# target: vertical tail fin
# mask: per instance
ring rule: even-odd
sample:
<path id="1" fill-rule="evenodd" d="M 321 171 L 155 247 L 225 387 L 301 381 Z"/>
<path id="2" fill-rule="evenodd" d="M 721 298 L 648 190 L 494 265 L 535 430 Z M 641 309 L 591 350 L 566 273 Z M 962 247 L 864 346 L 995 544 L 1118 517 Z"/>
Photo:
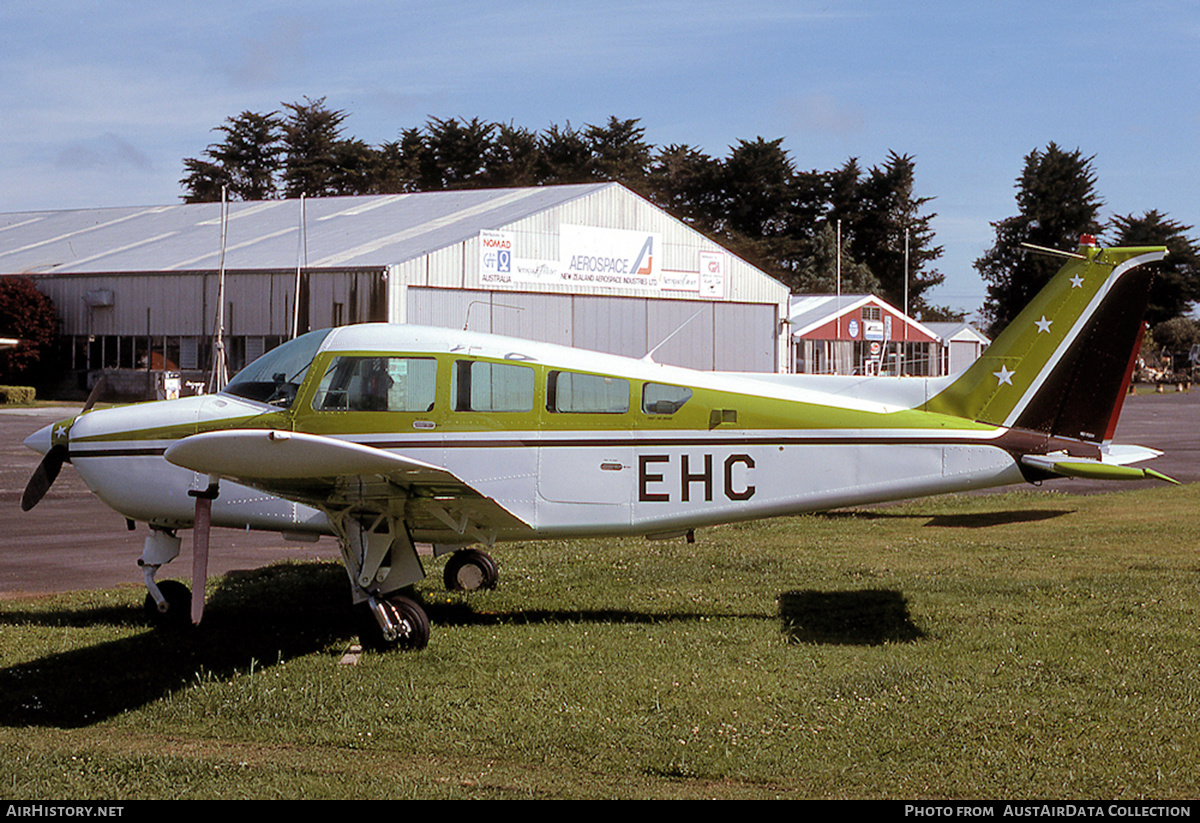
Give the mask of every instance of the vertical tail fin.
<path id="1" fill-rule="evenodd" d="M 1077 256 L 1073 256 L 973 365 L 927 402 L 927 409 L 997 425 L 1027 429 L 1053 435 L 1102 443 L 1112 436 L 1140 339 L 1153 271 L 1138 266 L 1164 258 L 1166 247 L 1099 248 L 1082 244 Z"/>

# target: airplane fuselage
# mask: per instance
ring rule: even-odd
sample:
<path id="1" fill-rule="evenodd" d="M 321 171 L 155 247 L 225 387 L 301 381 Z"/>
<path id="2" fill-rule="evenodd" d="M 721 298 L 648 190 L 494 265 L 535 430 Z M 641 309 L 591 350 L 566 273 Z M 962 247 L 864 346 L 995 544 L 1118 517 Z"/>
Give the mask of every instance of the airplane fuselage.
<path id="1" fill-rule="evenodd" d="M 132 519 L 171 529 L 190 525 L 193 513 L 188 491 L 203 487 L 208 477 L 171 464 L 162 455 L 174 441 L 210 430 L 261 429 L 303 432 L 366 445 L 447 469 L 470 487 L 507 509 L 522 525 L 496 531 L 497 540 L 605 534 L 666 534 L 706 525 L 1021 482 L 1021 468 L 1005 439 L 1006 430 L 920 409 L 920 400 L 936 389 L 936 381 L 908 378 L 907 395 L 882 402 L 805 387 L 807 381 L 700 372 L 643 361 L 506 338 L 403 326 L 363 325 L 329 331 L 284 409 L 266 398 L 221 394 L 89 412 L 70 426 L 70 457 L 85 481 L 109 506 Z M 295 532 L 329 532 L 326 518 L 315 508 L 226 481 L 213 508 L 213 525 Z M 413 538 L 433 542 L 451 539 L 442 528 L 417 528 Z"/>

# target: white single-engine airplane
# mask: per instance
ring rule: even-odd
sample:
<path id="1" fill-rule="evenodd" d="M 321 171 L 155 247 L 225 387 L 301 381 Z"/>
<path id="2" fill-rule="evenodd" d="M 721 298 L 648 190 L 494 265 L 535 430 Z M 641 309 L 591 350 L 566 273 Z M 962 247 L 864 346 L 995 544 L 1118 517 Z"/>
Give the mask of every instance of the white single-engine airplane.
<path id="1" fill-rule="evenodd" d="M 466 589 L 495 586 L 498 569 L 485 549 L 503 541 L 605 535 L 682 536 L 701 526 L 1067 476 L 1114 479 L 1170 478 L 1130 465 L 1160 452 L 1110 443 L 1137 351 L 1151 273 L 1138 265 L 1164 258 L 1165 248 L 1099 248 L 1087 237 L 1058 274 L 976 362 L 961 374 L 940 378 L 873 378 L 712 373 L 499 336 L 399 325 L 368 324 L 311 332 L 282 345 L 245 368 L 219 394 L 85 412 L 37 431 L 25 442 L 44 456 L 22 499 L 26 510 L 41 498 L 65 461 L 109 507 L 151 528 L 141 557 L 152 618 L 201 620 L 210 525 L 337 537 L 355 601 L 367 616 L 363 640 L 374 647 L 423 648 L 429 639 L 429 618 L 402 590 L 425 577 L 414 543 L 432 543 L 438 556 L 453 551 L 443 573 L 448 587 Z M 180 554 L 178 529 L 194 528 L 193 587 L 153 580 L 157 569 Z"/>

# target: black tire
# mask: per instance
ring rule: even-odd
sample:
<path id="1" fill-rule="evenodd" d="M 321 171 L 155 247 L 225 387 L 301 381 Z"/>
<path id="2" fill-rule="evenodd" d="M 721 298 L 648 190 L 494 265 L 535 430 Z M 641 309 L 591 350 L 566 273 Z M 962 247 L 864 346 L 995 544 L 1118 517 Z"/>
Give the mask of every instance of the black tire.
<path id="1" fill-rule="evenodd" d="M 444 584 L 447 589 L 453 591 L 472 591 L 495 588 L 498 582 L 498 568 L 494 560 L 485 552 L 474 549 L 462 549 L 454 553 L 447 562 L 444 568 Z"/>
<path id="2" fill-rule="evenodd" d="M 160 610 L 153 597 L 148 592 L 144 602 L 144 611 L 148 622 L 157 628 L 176 628 L 190 625 L 191 607 L 191 593 L 188 587 L 180 581 L 170 580 L 156 584 L 165 599 L 164 610 Z"/>
<path id="3" fill-rule="evenodd" d="M 365 604 L 359 607 L 360 639 L 364 647 L 376 651 L 398 650 L 403 651 L 418 651 L 427 647 L 431 631 L 428 617 L 422 607 L 409 598 L 401 595 L 395 595 L 382 602 L 381 606 L 388 614 L 392 621 L 401 627 L 401 634 L 393 639 L 386 638 L 370 607 Z"/>

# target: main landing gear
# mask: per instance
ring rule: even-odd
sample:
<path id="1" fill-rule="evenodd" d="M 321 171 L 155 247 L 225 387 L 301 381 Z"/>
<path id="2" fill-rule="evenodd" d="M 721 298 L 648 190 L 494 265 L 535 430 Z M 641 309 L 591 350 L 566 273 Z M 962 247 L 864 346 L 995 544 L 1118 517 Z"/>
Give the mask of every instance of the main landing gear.
<path id="1" fill-rule="evenodd" d="M 395 650 L 414 651 L 426 648 L 430 634 L 430 622 L 424 609 L 410 597 L 393 592 L 385 595 L 375 594 L 359 605 L 360 613 L 359 623 L 360 637 L 364 646 L 377 651 Z M 443 577 L 447 589 L 455 591 L 471 591 L 494 588 L 498 581 L 498 569 L 494 560 L 485 552 L 475 549 L 462 549 L 455 552 L 446 563 Z"/>
<path id="2" fill-rule="evenodd" d="M 443 577 L 445 586 L 450 591 L 472 591 L 495 588 L 498 581 L 498 568 L 494 560 L 485 552 L 475 549 L 460 549 L 453 554 L 445 564 Z"/>
<path id="3" fill-rule="evenodd" d="M 406 526 L 400 518 L 384 513 L 373 515 L 350 511 L 331 514 L 356 606 L 359 631 L 363 645 L 376 650 L 419 650 L 428 646 L 431 622 L 421 605 L 411 597 L 401 593 L 424 577 L 424 570 Z M 171 580 L 155 583 L 154 576 L 158 569 L 178 556 L 181 542 L 172 530 L 154 529 L 146 544 L 139 563 L 143 568 L 148 593 L 143 606 L 149 622 L 157 627 L 185 626 L 198 621 L 197 597 L 181 582 Z M 473 547 L 456 550 L 445 564 L 443 578 L 447 590 L 468 592 L 494 588 L 498 581 L 498 566 L 489 554 Z"/>

